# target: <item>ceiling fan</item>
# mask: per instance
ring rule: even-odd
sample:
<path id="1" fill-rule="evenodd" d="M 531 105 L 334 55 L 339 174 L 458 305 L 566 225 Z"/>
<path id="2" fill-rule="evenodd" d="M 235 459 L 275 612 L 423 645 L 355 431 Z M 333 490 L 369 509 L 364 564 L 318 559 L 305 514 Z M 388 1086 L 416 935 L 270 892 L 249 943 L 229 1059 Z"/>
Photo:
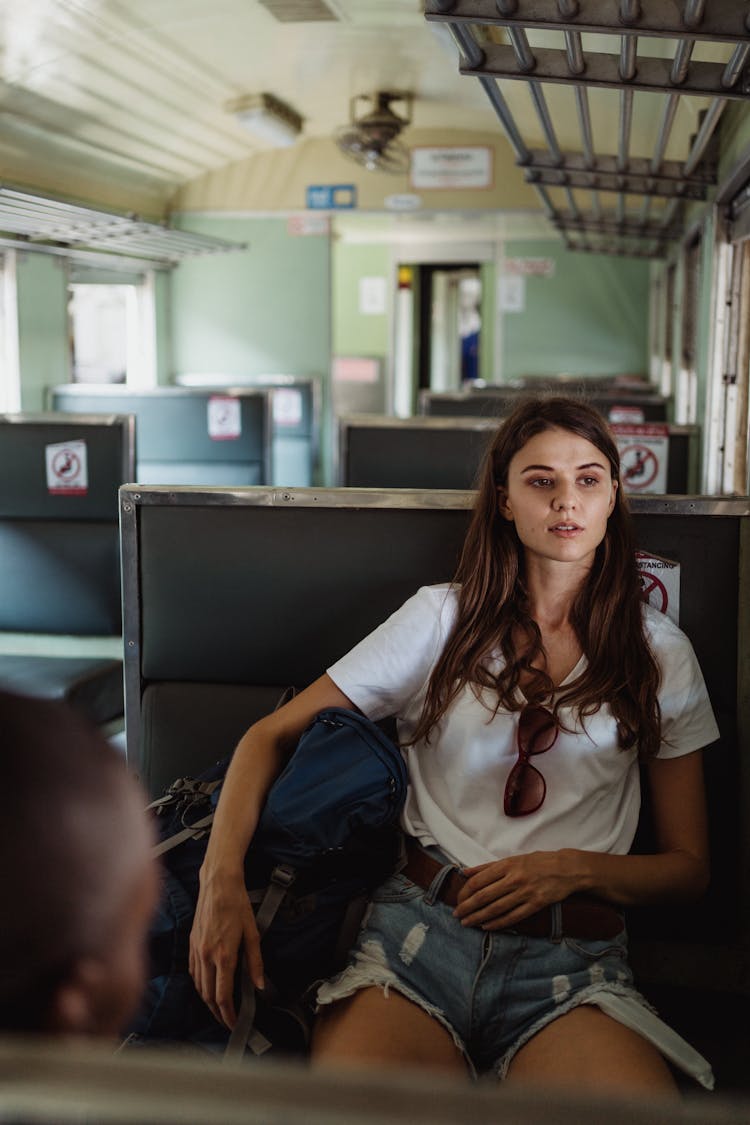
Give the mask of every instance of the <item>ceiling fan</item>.
<path id="1" fill-rule="evenodd" d="M 412 95 L 408 93 L 378 92 L 373 95 L 357 95 L 350 100 L 350 123 L 339 127 L 334 134 L 335 143 L 344 154 L 369 170 L 403 174 L 408 169 L 410 156 L 409 149 L 397 139 L 402 130 L 411 122 Z M 366 101 L 373 108 L 357 117 L 357 102 Z M 390 107 L 393 102 L 405 103 L 405 115 L 399 115 Z"/>

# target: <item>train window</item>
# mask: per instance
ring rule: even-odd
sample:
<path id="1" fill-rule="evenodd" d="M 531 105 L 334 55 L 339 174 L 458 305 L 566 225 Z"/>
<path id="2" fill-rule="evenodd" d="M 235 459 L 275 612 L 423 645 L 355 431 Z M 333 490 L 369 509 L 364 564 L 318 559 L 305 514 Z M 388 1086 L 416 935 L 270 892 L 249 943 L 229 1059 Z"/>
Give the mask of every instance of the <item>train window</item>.
<path id="1" fill-rule="evenodd" d="M 73 271 L 69 288 L 69 307 L 72 381 L 84 383 L 122 383 L 143 387 L 156 385 L 156 375 L 153 303 L 153 287 L 147 278 L 135 276 L 124 281 L 108 281 L 86 280 L 84 271 Z"/>
<path id="2" fill-rule="evenodd" d="M 21 405 L 18 321 L 15 268 L 16 254 L 12 250 L 0 255 L 0 411 L 19 411 Z"/>
<path id="3" fill-rule="evenodd" d="M 697 419 L 697 372 L 696 368 L 699 297 L 700 265 L 702 242 L 699 234 L 685 248 L 683 255 L 683 282 L 681 308 L 681 342 L 678 375 L 675 397 L 675 422 L 682 424 L 693 424 Z"/>
<path id="4" fill-rule="evenodd" d="M 675 319 L 675 294 L 676 266 L 673 262 L 667 267 L 663 300 L 664 331 L 663 350 L 664 361 L 662 367 L 662 376 L 660 382 L 661 393 L 667 396 L 671 396 L 673 392 L 674 331 Z"/>
<path id="5" fill-rule="evenodd" d="M 723 367 L 721 385 L 723 393 L 723 438 L 721 448 L 721 491 L 725 493 L 746 493 L 750 484 L 748 476 L 748 386 L 750 371 L 750 239 L 732 243 L 727 265 L 729 287 L 727 296 L 728 314 L 726 321 Z"/>

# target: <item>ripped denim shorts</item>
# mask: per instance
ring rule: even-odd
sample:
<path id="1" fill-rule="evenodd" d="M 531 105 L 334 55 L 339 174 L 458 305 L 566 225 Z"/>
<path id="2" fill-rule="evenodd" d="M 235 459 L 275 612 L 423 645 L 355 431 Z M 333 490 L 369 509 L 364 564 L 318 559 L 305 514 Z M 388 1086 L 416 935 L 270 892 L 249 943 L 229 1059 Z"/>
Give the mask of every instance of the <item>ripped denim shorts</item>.
<path id="1" fill-rule="evenodd" d="M 607 941 L 527 937 L 510 931 L 485 932 L 475 927 L 462 927 L 449 906 L 437 899 L 440 875 L 427 892 L 400 874 L 393 875 L 376 889 L 344 971 L 320 985 L 317 994 L 318 1009 L 370 986 L 393 989 L 419 1005 L 446 1028 L 474 1076 L 490 1072 L 503 1079 L 516 1052 L 542 1027 L 579 1004 L 593 1004 L 650 1040 L 669 1060 L 709 1089 L 714 1087 L 710 1064 L 657 1016 L 635 987 L 627 959 L 626 931 Z M 444 858 L 436 847 L 427 849 L 434 857 Z"/>

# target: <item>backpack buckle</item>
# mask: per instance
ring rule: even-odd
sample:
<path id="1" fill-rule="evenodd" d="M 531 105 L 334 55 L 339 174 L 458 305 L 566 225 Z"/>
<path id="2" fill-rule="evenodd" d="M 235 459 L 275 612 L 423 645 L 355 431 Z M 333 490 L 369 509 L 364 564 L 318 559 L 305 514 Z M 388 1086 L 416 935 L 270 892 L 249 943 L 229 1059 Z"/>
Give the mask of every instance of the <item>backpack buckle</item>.
<path id="1" fill-rule="evenodd" d="M 296 871 L 292 868 L 285 865 L 277 865 L 272 871 L 270 877 L 270 881 L 285 890 L 289 890 L 296 878 Z"/>

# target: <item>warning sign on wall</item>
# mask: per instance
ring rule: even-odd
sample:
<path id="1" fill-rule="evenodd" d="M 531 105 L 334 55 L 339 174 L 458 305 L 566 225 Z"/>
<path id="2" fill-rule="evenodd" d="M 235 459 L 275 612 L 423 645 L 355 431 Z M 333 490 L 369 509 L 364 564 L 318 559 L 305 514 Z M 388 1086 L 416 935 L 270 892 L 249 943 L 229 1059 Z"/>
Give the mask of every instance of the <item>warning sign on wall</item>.
<path id="1" fill-rule="evenodd" d="M 643 600 L 670 618 L 675 624 L 679 625 L 680 573 L 679 563 L 643 552 L 636 551 L 637 565 L 641 583 Z"/>
<path id="2" fill-rule="evenodd" d="M 625 424 L 615 424 L 611 426 L 614 433 L 620 454 L 622 487 L 628 492 L 666 493 L 667 489 L 667 480 L 669 437 L 668 425 L 659 423 L 645 423 L 637 425 Z"/>
<path id="3" fill-rule="evenodd" d="M 50 494 L 85 495 L 88 489 L 87 450 L 85 440 L 75 440 L 69 442 L 46 445 L 45 450 L 47 489 Z"/>
<path id="4" fill-rule="evenodd" d="M 608 421 L 612 424 L 638 424 L 645 422 L 645 414 L 641 407 L 621 405 L 613 405 L 608 412 Z"/>
<path id="5" fill-rule="evenodd" d="M 239 399 L 225 395 L 211 395 L 208 401 L 208 429 L 209 437 L 214 440 L 233 440 L 241 437 L 241 405 Z"/>

